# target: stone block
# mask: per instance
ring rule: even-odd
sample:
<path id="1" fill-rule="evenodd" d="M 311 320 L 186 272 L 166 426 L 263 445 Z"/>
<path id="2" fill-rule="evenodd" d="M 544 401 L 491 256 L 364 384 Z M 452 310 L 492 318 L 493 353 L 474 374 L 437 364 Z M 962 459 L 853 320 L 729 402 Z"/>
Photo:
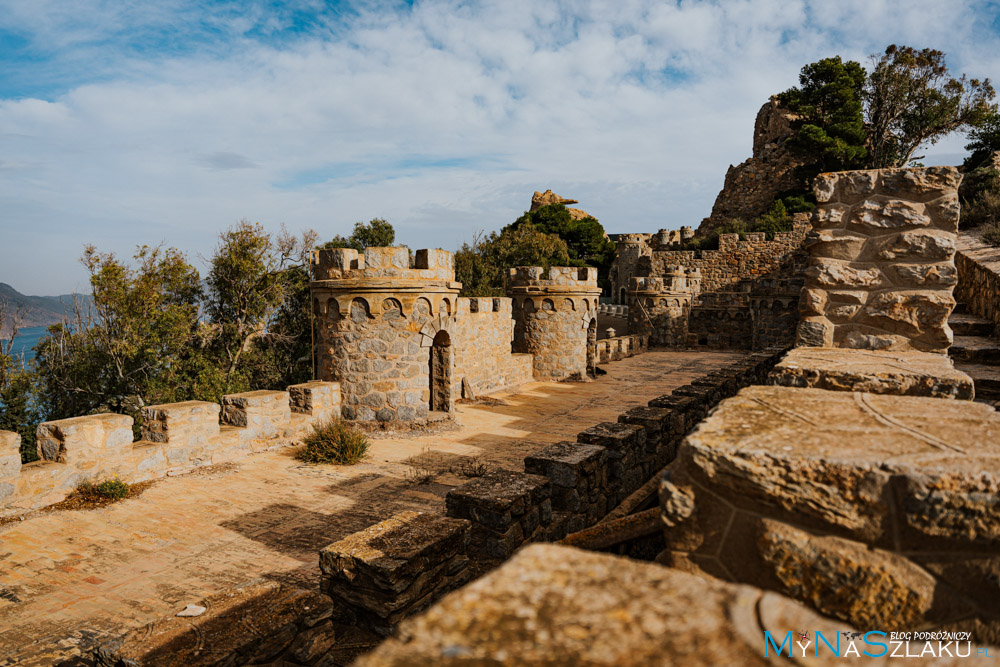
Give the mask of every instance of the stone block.
<path id="1" fill-rule="evenodd" d="M 988 587 L 1000 541 L 1000 415 L 986 405 L 962 400 L 756 385 L 723 402 L 684 442 L 660 486 L 660 502 L 667 546 L 666 564 L 778 590 L 808 602 L 821 612 L 862 626 L 901 631 L 909 627 L 950 624 L 957 630 L 1000 627 L 1000 610 L 983 606 L 975 589 L 952 584 L 963 575 Z"/>
<path id="2" fill-rule="evenodd" d="M 525 458 L 525 469 L 526 473 L 547 477 L 554 487 L 576 488 L 582 481 L 600 474 L 607 460 L 607 451 L 604 447 L 571 442 L 559 442 Z"/>
<path id="3" fill-rule="evenodd" d="M 449 491 L 446 497 L 446 504 L 448 516 L 466 519 L 495 531 L 505 532 L 534 506 L 549 498 L 551 493 L 551 483 L 546 477 L 509 471 L 499 470 L 472 480 Z"/>
<path id="4" fill-rule="evenodd" d="M 89 466 L 102 463 L 115 464 L 129 453 L 133 440 L 133 418 L 124 415 L 110 414 L 99 414 L 40 423 L 37 429 L 38 455 L 41 460 L 63 463 L 79 466 L 84 465 Z"/>
<path id="5" fill-rule="evenodd" d="M 973 380 L 967 375 L 955 369 L 952 361 L 948 356 L 914 351 L 881 351 L 804 347 L 791 350 L 774 368 L 768 378 L 768 384 L 792 387 L 807 387 L 839 391 L 849 391 L 971 400 L 974 396 Z"/>
<path id="6" fill-rule="evenodd" d="M 359 619 L 372 625 L 378 632 L 387 632 L 404 617 L 424 607 L 441 595 L 466 581 L 469 575 L 467 551 L 470 537 L 470 523 L 463 520 L 416 512 L 403 512 L 324 548 L 320 553 L 321 590 Z"/>
<path id="7" fill-rule="evenodd" d="M 291 412 L 308 415 L 318 420 L 336 418 L 340 418 L 341 395 L 340 384 L 336 382 L 310 381 L 310 382 L 288 386 L 288 390 Z"/>
<path id="8" fill-rule="evenodd" d="M 663 441 L 665 436 L 669 438 L 672 431 L 673 410 L 667 408 L 645 407 L 636 407 L 619 416 L 618 423 L 637 425 L 643 427 L 645 431 L 645 452 L 655 453 Z"/>
<path id="9" fill-rule="evenodd" d="M 398 634 L 358 660 L 358 667 L 418 665 L 500 664 L 543 665 L 556 664 L 612 667 L 673 664 L 706 667 L 713 665 L 762 665 L 772 663 L 762 655 L 765 628 L 792 647 L 794 628 L 807 628 L 835 642 L 846 624 L 829 620 L 782 595 L 687 574 L 655 564 L 554 545 L 529 545 L 517 553 L 508 563 L 447 597 L 424 613 L 401 624 Z"/>
<path id="10" fill-rule="evenodd" d="M 592 444 L 601 446 L 620 455 L 626 455 L 632 452 L 639 452 L 643 450 L 645 445 L 645 431 L 643 427 L 632 424 L 624 424 L 612 422 L 603 422 L 578 434 L 578 443 Z"/>
<path id="11" fill-rule="evenodd" d="M 200 401 L 187 401 L 175 403 L 149 406 L 143 409 L 142 439 L 149 442 L 164 443 L 178 446 L 203 445 L 217 438 L 220 432 L 219 418 L 220 406 L 215 403 Z"/>
<path id="12" fill-rule="evenodd" d="M 286 391 L 257 390 L 249 392 L 222 396 L 222 423 L 229 425 L 247 429 L 247 437 L 260 438 L 269 438 L 282 434 L 288 427 L 291 418 L 290 401 L 290 393 Z"/>

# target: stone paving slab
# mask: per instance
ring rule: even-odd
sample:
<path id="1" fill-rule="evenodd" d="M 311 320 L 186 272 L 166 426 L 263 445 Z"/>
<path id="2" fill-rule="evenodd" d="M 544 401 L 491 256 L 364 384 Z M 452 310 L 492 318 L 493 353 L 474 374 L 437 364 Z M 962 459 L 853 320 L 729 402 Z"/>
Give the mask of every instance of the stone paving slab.
<path id="1" fill-rule="evenodd" d="M 973 379 L 954 367 L 952 360 L 946 355 L 914 351 L 877 351 L 831 348 L 800 347 L 791 350 L 773 369 L 768 379 L 769 384 L 793 387 L 807 387 L 838 391 L 849 391 L 971 400 L 974 396 Z"/>
<path id="2" fill-rule="evenodd" d="M 446 492 L 469 479 L 461 475 L 461 466 L 473 461 L 522 471 L 524 457 L 557 442 L 576 439 L 577 432 L 616 416 L 743 356 L 728 352 L 655 351 L 603 366 L 609 373 L 590 383 L 531 383 L 514 394 L 497 394 L 480 403 L 457 405 L 460 428 L 373 441 L 369 460 L 352 467 L 306 465 L 294 458 L 292 448 L 263 452 L 233 463 L 159 481 L 138 497 L 97 510 L 36 513 L 22 521 L 0 527 L 0 665 L 50 666 L 72 658 L 104 640 L 176 612 L 187 605 L 259 577 L 319 590 L 318 552 L 324 546 L 406 510 L 443 512 Z"/>

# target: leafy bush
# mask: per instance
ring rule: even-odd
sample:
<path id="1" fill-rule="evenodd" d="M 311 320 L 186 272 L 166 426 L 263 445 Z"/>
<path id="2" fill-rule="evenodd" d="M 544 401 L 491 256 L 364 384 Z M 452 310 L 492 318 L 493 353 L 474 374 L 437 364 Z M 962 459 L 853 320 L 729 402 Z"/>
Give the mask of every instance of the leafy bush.
<path id="1" fill-rule="evenodd" d="M 1000 247 L 1000 221 L 987 224 L 981 237 L 982 241 L 988 244 L 996 247 Z"/>
<path id="2" fill-rule="evenodd" d="M 101 501 L 117 501 L 128 497 L 132 490 L 130 485 L 115 477 L 96 484 L 90 481 L 86 481 L 80 484 L 76 490 L 76 494 L 88 500 Z"/>
<path id="3" fill-rule="evenodd" d="M 306 447 L 298 454 L 301 460 L 314 463 L 332 463 L 344 465 L 353 465 L 365 458 L 370 443 L 368 437 L 362 432 L 352 427 L 340 419 L 333 419 L 312 425 L 312 432 L 302 439 Z"/>
<path id="4" fill-rule="evenodd" d="M 966 174 L 959 190 L 961 205 L 960 228 L 965 229 L 976 227 L 985 223 L 1000 221 L 1000 172 L 994 169 L 976 169 Z"/>

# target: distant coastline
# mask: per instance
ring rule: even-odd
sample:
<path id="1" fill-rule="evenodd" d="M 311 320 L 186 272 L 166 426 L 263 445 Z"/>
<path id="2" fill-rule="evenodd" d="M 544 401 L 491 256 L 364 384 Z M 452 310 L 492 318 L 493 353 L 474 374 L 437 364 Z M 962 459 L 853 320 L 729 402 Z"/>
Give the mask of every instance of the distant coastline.
<path id="1" fill-rule="evenodd" d="M 11 356 L 17 358 L 23 354 L 25 361 L 33 359 L 34 355 L 34 347 L 47 330 L 48 326 L 32 326 L 19 329 L 18 334 L 15 338 L 11 350 Z"/>

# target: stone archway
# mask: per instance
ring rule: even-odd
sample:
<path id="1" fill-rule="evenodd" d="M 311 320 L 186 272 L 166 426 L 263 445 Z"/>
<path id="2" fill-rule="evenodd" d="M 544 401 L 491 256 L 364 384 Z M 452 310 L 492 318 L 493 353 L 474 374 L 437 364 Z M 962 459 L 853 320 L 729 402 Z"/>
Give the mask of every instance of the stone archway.
<path id="1" fill-rule="evenodd" d="M 454 364 L 452 343 L 450 335 L 447 330 L 440 330 L 435 335 L 430 350 L 429 362 L 430 410 L 433 411 L 449 413 L 453 412 L 454 406 L 453 388 Z"/>

